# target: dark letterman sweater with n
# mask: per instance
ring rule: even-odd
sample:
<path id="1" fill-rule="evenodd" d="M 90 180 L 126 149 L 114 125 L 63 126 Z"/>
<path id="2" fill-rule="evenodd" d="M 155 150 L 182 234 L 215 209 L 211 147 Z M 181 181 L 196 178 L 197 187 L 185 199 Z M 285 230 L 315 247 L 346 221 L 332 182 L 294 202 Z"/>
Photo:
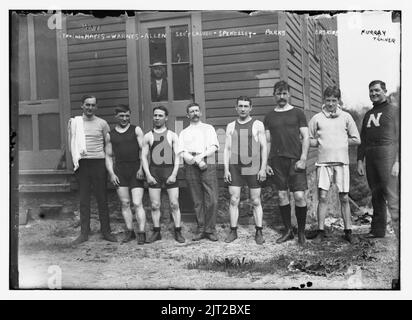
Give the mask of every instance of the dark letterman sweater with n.
<path id="1" fill-rule="evenodd" d="M 366 113 L 363 120 L 361 131 L 361 143 L 358 148 L 357 157 L 358 160 L 364 160 L 367 148 L 378 146 L 387 146 L 391 145 L 396 146 L 396 152 L 398 152 L 399 134 L 399 108 L 394 106 L 386 100 L 383 102 L 374 104 L 373 108 Z"/>

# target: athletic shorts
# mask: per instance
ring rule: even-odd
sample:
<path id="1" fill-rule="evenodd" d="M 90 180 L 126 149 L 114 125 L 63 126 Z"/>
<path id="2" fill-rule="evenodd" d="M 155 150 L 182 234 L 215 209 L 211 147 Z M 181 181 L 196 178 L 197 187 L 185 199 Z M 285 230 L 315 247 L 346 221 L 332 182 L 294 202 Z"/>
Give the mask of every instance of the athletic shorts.
<path id="1" fill-rule="evenodd" d="M 331 184 L 335 183 L 338 188 L 339 192 L 344 193 L 349 193 L 350 179 L 349 165 L 341 164 L 343 165 L 317 165 L 317 170 L 318 188 L 325 190 L 329 190 Z"/>
<path id="2" fill-rule="evenodd" d="M 115 164 L 114 171 L 117 177 L 119 178 L 121 187 L 129 187 L 130 189 L 135 188 L 144 188 L 144 181 L 142 180 L 137 180 L 136 176 L 138 169 L 139 171 L 140 163 L 136 161 L 137 162 L 120 162 Z"/>
<path id="3" fill-rule="evenodd" d="M 227 184 L 229 186 L 233 186 L 242 187 L 246 185 L 250 188 L 261 188 L 260 182 L 257 179 L 257 174 L 249 175 L 241 174 L 244 173 L 241 169 L 246 170 L 249 168 L 236 164 L 230 164 L 229 166 L 229 170 L 231 174 L 231 176 L 232 182 Z"/>
<path id="4" fill-rule="evenodd" d="M 155 189 L 164 188 L 169 189 L 174 188 L 178 188 L 178 184 L 177 179 L 175 183 L 171 184 L 167 184 L 166 182 L 169 177 L 172 173 L 174 168 L 173 166 L 150 166 L 149 169 L 152 176 L 156 179 L 157 183 L 154 185 L 149 185 L 149 188 Z"/>
<path id="5" fill-rule="evenodd" d="M 275 175 L 269 176 L 270 181 L 275 185 L 278 191 L 289 190 L 293 192 L 298 191 L 303 191 L 308 189 L 306 173 L 306 169 L 302 170 L 296 170 L 295 165 L 298 160 L 299 159 L 295 159 L 283 157 L 275 157 L 271 159 L 270 163 Z"/>

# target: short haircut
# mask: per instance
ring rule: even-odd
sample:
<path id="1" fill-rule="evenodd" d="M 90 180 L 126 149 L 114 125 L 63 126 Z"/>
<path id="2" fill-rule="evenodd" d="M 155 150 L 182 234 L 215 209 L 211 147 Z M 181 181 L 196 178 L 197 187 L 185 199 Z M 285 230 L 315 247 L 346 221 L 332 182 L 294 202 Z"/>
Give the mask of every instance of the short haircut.
<path id="1" fill-rule="evenodd" d="M 341 97 L 341 90 L 336 86 L 328 86 L 324 91 L 323 96 L 324 98 L 329 97 L 333 97 L 331 96 L 338 98 L 336 99 L 340 99 Z"/>
<path id="2" fill-rule="evenodd" d="M 83 105 L 86 99 L 94 98 L 96 101 L 97 104 L 97 98 L 95 96 L 91 95 L 84 95 L 81 97 L 81 101 Z"/>
<path id="3" fill-rule="evenodd" d="M 167 108 L 166 107 L 162 105 L 157 105 L 159 106 L 155 106 L 153 109 L 153 114 L 155 110 L 160 110 L 164 112 L 166 117 L 167 115 L 168 117 L 169 112 Z"/>
<path id="4" fill-rule="evenodd" d="M 236 101 L 236 105 L 238 105 L 238 102 L 241 101 L 247 101 L 251 104 L 249 105 L 252 106 L 252 102 L 250 98 L 247 96 L 239 96 Z"/>
<path id="5" fill-rule="evenodd" d="M 281 91 L 285 90 L 289 92 L 290 91 L 290 87 L 286 81 L 282 80 L 280 81 L 278 81 L 274 86 L 273 94 L 275 95 L 276 91 L 281 90 Z"/>
<path id="6" fill-rule="evenodd" d="M 369 88 L 370 88 L 375 85 L 378 84 L 379 84 L 382 89 L 385 90 L 386 90 L 386 83 L 380 80 L 374 80 L 369 83 Z"/>
<path id="7" fill-rule="evenodd" d="M 130 112 L 129 106 L 124 104 L 118 104 L 115 108 L 115 114 L 121 113 L 122 112 Z"/>
<path id="8" fill-rule="evenodd" d="M 200 107 L 198 103 L 194 102 L 190 103 L 189 103 L 186 108 L 187 113 L 188 113 L 190 108 L 194 106 L 195 106 L 199 107 L 200 110 Z"/>

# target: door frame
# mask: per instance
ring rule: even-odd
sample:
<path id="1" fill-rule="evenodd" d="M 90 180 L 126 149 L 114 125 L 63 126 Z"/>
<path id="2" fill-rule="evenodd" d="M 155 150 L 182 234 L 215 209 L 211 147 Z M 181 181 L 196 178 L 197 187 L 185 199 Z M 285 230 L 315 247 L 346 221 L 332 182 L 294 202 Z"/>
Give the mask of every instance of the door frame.
<path id="1" fill-rule="evenodd" d="M 131 121 L 144 128 L 152 125 L 144 123 L 145 113 L 143 94 L 143 75 L 142 64 L 140 58 L 142 55 L 139 40 L 131 38 L 127 42 L 128 67 L 129 79 L 129 103 L 132 112 Z M 127 33 L 139 36 L 142 31 L 141 23 L 159 20 L 163 20 L 181 18 L 190 18 L 192 33 L 201 34 L 201 12 L 160 12 L 152 13 L 146 12 L 142 13 L 136 12 L 135 17 L 131 17 L 127 19 L 126 28 Z M 203 53 L 203 45 L 201 36 L 192 36 L 192 53 L 193 75 L 193 89 L 195 100 L 200 106 L 202 114 L 202 121 L 206 120 L 206 112 L 204 86 Z"/>
<path id="2" fill-rule="evenodd" d="M 36 98 L 35 89 L 36 91 L 36 76 L 37 72 L 35 62 L 36 53 L 34 43 L 34 32 L 33 15 L 27 14 L 28 24 L 28 34 L 29 60 L 34 62 L 30 64 L 30 100 L 26 101 L 19 101 L 18 106 L 18 114 L 28 114 L 27 105 L 36 104 L 40 106 L 53 109 L 49 104 L 56 102 L 59 115 L 60 125 L 60 149 L 64 151 L 65 155 L 66 169 L 57 171 L 71 170 L 73 166 L 68 150 L 67 139 L 67 124 L 70 117 L 70 90 L 69 81 L 68 58 L 68 50 L 67 39 L 62 35 L 67 32 L 66 22 L 66 18 L 59 10 L 55 14 L 61 23 L 61 25 L 56 25 L 57 66 L 58 74 L 58 99 L 53 99 L 41 100 Z M 19 169 L 20 172 L 33 172 L 46 171 L 41 169 L 25 170 Z M 38 139 L 34 135 L 33 146 L 38 145 Z M 33 130 L 37 127 L 37 123 L 34 123 Z M 51 167 L 50 171 L 57 170 Z M 31 152 L 29 151 L 17 151 L 20 152 Z M 20 37 L 17 33 L 16 37 Z"/>

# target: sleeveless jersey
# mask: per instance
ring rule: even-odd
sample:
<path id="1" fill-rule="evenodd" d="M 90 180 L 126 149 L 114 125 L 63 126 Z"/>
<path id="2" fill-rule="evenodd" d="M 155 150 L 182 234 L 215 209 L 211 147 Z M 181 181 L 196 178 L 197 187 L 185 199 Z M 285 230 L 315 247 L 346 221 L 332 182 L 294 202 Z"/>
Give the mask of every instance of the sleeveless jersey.
<path id="1" fill-rule="evenodd" d="M 125 132 L 121 133 L 114 129 L 110 131 L 110 138 L 112 145 L 114 155 L 117 162 L 136 162 L 134 161 L 140 162 L 139 155 L 140 148 L 137 139 L 135 131 L 136 127 L 137 126 L 131 125 Z"/>
<path id="2" fill-rule="evenodd" d="M 153 138 L 153 143 L 150 148 L 150 157 L 151 161 L 150 166 L 155 167 L 163 167 L 174 166 L 174 161 L 175 159 L 173 147 L 167 140 L 167 134 L 169 130 L 168 129 L 161 133 L 158 133 L 152 130 Z"/>

